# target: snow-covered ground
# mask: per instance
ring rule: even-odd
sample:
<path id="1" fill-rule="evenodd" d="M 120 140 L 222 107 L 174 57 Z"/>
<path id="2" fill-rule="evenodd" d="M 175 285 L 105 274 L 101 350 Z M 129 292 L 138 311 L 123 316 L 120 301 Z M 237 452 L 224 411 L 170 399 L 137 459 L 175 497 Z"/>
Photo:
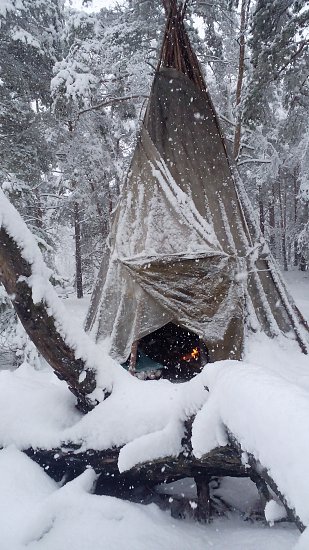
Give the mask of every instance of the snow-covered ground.
<path id="1" fill-rule="evenodd" d="M 96 476 L 90 469 L 73 481 L 62 487 L 51 480 L 42 469 L 13 447 L 0 451 L 0 502 L 1 550 L 66 550 L 70 548 L 77 550 L 204 550 L 209 548 L 220 550 L 290 550 L 298 539 L 298 534 L 295 528 L 285 525 L 271 529 L 261 524 L 245 522 L 236 514 L 232 514 L 229 519 L 216 519 L 211 525 L 203 526 L 188 520 L 176 520 L 153 504 L 147 506 L 130 503 L 111 497 L 92 495 L 91 490 Z"/>
<path id="2" fill-rule="evenodd" d="M 243 365 L 234 364 L 236 374 L 229 379 L 224 373 L 224 363 L 215 374 L 208 372 L 184 385 L 173 385 L 166 381 L 145 382 L 117 373 L 116 389 L 110 398 L 84 418 L 74 409 L 74 400 L 64 383 L 60 382 L 49 370 L 36 371 L 25 364 L 15 372 L 0 371 L 0 446 L 5 447 L 0 453 L 0 550 L 63 550 L 71 546 L 76 550 L 86 550 L 93 548 L 113 550 L 200 550 L 207 548 L 226 550 L 290 550 L 298 543 L 297 549 L 308 550 L 309 540 L 306 531 L 299 539 L 299 533 L 292 524 L 278 524 L 271 528 L 260 522 L 251 523 L 243 521 L 238 500 L 243 500 L 248 489 L 241 483 L 233 490 L 229 484 L 225 493 L 231 493 L 230 502 L 236 509 L 226 517 L 214 519 L 211 525 L 199 525 L 191 519 L 176 520 L 153 504 L 145 506 L 121 501 L 115 498 L 90 494 L 96 475 L 90 470 L 63 487 L 51 480 L 44 471 L 18 450 L 33 445 L 52 447 L 64 440 L 76 439 L 84 446 L 104 448 L 112 444 L 125 444 L 120 460 L 120 467 L 124 470 L 143 458 L 154 457 L 160 440 L 160 450 L 177 453 L 182 438 L 181 420 L 200 409 L 194 432 L 194 444 L 196 455 L 225 440 L 220 422 L 229 423 L 245 448 L 251 452 L 261 449 L 261 461 L 273 469 L 272 474 L 291 498 L 291 503 L 306 521 L 309 508 L 309 478 L 306 473 L 309 456 L 309 426 L 309 359 L 298 352 L 292 342 L 284 341 L 277 347 L 262 336 L 248 344 L 246 360 L 252 366 L 245 374 Z M 309 320 L 309 273 L 290 272 L 286 278 L 300 308 Z M 75 319 L 81 318 L 85 303 L 69 298 L 67 304 Z M 206 400 L 209 413 L 207 436 L 199 432 L 205 413 L 202 408 Z M 238 402 L 241 389 L 247 397 L 245 422 Z M 227 398 L 221 402 L 213 397 L 223 384 Z M 258 439 L 266 432 L 270 434 L 265 444 Z M 209 399 L 204 387 L 206 379 L 211 390 Z M 254 378 L 256 391 L 250 392 L 250 382 Z M 293 444 L 296 440 L 301 453 L 298 457 Z M 115 414 L 112 431 L 108 427 Z M 251 429 L 249 419 L 254 423 L 256 430 Z M 260 402 L 260 416 L 257 406 Z"/>
<path id="3" fill-rule="evenodd" d="M 297 305 L 300 309 L 308 321 L 309 323 L 309 271 L 303 272 L 295 269 L 283 273 L 284 278 L 295 300 Z"/>

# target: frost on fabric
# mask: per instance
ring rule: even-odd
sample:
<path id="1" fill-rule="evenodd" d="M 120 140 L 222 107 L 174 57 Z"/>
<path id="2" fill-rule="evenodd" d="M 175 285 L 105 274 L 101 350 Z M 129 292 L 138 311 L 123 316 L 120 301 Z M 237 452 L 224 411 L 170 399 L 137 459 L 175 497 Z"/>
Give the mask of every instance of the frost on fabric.
<path id="1" fill-rule="evenodd" d="M 176 183 L 162 157 L 157 163 L 157 169 L 152 164 L 152 171 L 153 175 L 157 180 L 167 199 L 170 203 L 174 210 L 180 214 L 188 225 L 193 228 L 195 233 L 207 243 L 211 243 L 212 247 L 221 250 L 221 246 L 218 241 L 217 237 L 212 226 L 203 218 L 196 208 L 193 201 Z"/>
<path id="2" fill-rule="evenodd" d="M 265 467 L 285 498 L 289 507 L 294 510 L 306 526 L 309 522 L 309 504 L 308 500 L 309 486 L 308 470 L 309 454 L 309 401 L 308 392 L 299 386 L 288 381 L 278 374 L 274 374 L 265 368 L 233 361 L 223 361 L 206 367 L 207 374 L 206 379 L 210 392 L 208 403 L 199 411 L 193 424 L 192 444 L 194 454 L 198 457 L 208 453 L 214 448 L 225 444 L 227 440 L 225 432 L 226 428 L 234 435 L 244 451 L 251 454 Z"/>
<path id="3" fill-rule="evenodd" d="M 0 226 L 4 228 L 20 249 L 22 257 L 31 265 L 31 276 L 25 280 L 32 290 L 32 296 L 34 303 L 45 302 L 48 314 L 54 318 L 56 328 L 68 346 L 74 350 L 75 358 L 84 360 L 87 367 L 97 371 L 97 388 L 111 389 L 116 372 L 116 363 L 106 353 L 100 357 L 100 351 L 90 338 L 71 317 L 68 313 L 49 280 L 51 272 L 46 266 L 34 237 L 16 210 L 0 189 Z M 119 376 L 124 375 L 119 365 Z"/>

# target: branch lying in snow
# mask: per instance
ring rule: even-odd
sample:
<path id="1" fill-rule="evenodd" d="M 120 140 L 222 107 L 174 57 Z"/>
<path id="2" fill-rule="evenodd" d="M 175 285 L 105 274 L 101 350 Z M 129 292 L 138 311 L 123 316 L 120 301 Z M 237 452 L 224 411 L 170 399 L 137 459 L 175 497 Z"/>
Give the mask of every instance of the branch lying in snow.
<path id="1" fill-rule="evenodd" d="M 245 463 L 257 473 L 277 495 L 281 501 L 288 509 L 299 529 L 303 530 L 309 523 L 308 489 L 309 485 L 307 473 L 309 447 L 307 435 L 309 423 L 308 418 L 309 405 L 308 394 L 302 388 L 259 366 L 228 361 L 207 366 L 207 374 L 205 382 L 209 388 L 209 399 L 202 409 L 196 415 L 192 428 L 192 443 L 194 456 L 201 459 L 216 447 L 231 444 L 238 451 L 242 450 L 245 456 Z M 293 438 L 288 437 L 292 432 Z"/>
<path id="2" fill-rule="evenodd" d="M 237 450 L 230 446 L 217 448 L 212 451 L 202 460 L 196 459 L 193 455 L 174 457 L 166 457 L 156 460 L 138 464 L 126 472 L 120 473 L 118 467 L 119 448 L 100 451 L 92 449 L 82 452 L 76 445 L 72 444 L 62 448 L 46 449 L 28 448 L 23 452 L 45 469 L 47 467 L 49 474 L 59 481 L 66 472 L 70 474 L 74 470 L 75 474 L 84 471 L 86 467 L 91 467 L 98 473 L 103 474 L 107 481 L 111 476 L 115 481 L 122 480 L 136 481 L 150 485 L 157 485 L 161 483 L 168 483 L 184 477 L 193 477 L 197 474 L 219 477 L 224 476 L 247 477 L 251 473 L 241 462 L 241 456 Z"/>
<path id="3" fill-rule="evenodd" d="M 301 533 L 306 529 L 296 512 L 289 507 L 287 500 L 281 492 L 269 473 L 267 469 L 257 461 L 253 455 L 249 453 L 245 453 L 246 457 L 246 463 L 253 471 L 257 473 L 260 478 L 266 483 L 279 499 L 285 508 L 287 513 L 287 518 L 293 521 Z M 229 443 L 235 451 L 241 454 L 242 452 L 241 446 L 234 436 L 227 430 L 228 432 Z"/>
<path id="4" fill-rule="evenodd" d="M 99 400 L 104 399 L 104 391 L 99 388 L 107 388 L 108 393 L 113 385 L 110 364 L 107 369 L 101 364 L 99 368 L 97 356 L 99 355 L 97 347 L 83 330 L 74 326 L 57 294 L 49 281 L 50 272 L 45 265 L 41 253 L 33 236 L 15 209 L 0 189 L 0 278 L 27 333 L 39 351 L 53 369 L 58 377 L 66 381 L 71 391 L 77 397 L 79 409 L 85 412 L 91 410 Z M 98 385 L 97 375 L 99 371 L 102 378 L 102 383 Z M 106 355 L 105 361 L 114 364 Z"/>
<path id="5" fill-rule="evenodd" d="M 78 112 L 78 117 L 81 115 L 91 111 L 98 110 L 102 108 L 110 106 L 121 102 L 130 100 L 144 98 L 148 100 L 149 96 L 141 94 L 137 94 L 139 95 L 134 95 L 117 98 L 111 98 L 101 103 L 96 105 L 82 110 Z"/>
<path id="6" fill-rule="evenodd" d="M 253 158 L 249 158 L 241 161 L 237 162 L 237 166 L 239 166 L 250 163 L 255 163 L 270 164 L 271 162 L 270 160 L 264 159 Z"/>

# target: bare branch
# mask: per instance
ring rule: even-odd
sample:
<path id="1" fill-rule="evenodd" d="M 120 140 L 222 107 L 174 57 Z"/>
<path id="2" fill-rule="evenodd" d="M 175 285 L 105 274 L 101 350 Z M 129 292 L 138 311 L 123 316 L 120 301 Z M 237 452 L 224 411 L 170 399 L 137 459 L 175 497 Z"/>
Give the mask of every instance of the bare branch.
<path id="1" fill-rule="evenodd" d="M 113 105 L 124 101 L 133 100 L 131 99 L 149 98 L 149 96 L 141 94 L 136 94 L 138 95 L 133 95 L 116 98 L 111 98 L 106 101 L 103 102 L 91 107 L 81 110 L 78 114 L 78 118 L 83 114 Z"/>
<path id="2" fill-rule="evenodd" d="M 277 80 L 280 76 L 281 74 L 292 62 L 303 50 L 305 48 L 309 45 L 309 41 L 307 40 L 303 40 L 305 41 L 302 41 L 299 47 L 292 55 L 289 59 L 280 69 L 274 77 L 274 80 Z"/>
<path id="3" fill-rule="evenodd" d="M 271 162 L 270 160 L 254 158 L 249 158 L 247 159 L 242 160 L 238 162 L 237 161 L 237 166 L 239 166 L 250 163 L 257 163 L 266 164 L 270 164 Z"/>

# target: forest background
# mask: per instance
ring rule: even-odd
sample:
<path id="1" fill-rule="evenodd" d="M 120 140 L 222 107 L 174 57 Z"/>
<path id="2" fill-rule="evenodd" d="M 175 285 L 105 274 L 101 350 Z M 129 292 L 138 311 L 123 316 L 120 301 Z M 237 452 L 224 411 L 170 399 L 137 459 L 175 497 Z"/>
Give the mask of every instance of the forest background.
<path id="1" fill-rule="evenodd" d="M 52 282 L 64 297 L 76 291 L 78 298 L 91 291 L 99 266 L 117 199 L 127 172 L 158 60 L 165 19 L 163 4 L 158 0 L 126 0 L 92 13 L 91 2 L 84 2 L 85 9 L 78 10 L 60 0 L 1 0 L 0 8 L 0 185 L 30 227 L 52 272 Z M 309 91 L 309 3 L 303 0 L 191 0 L 188 4 L 187 27 L 203 70 L 226 140 L 231 160 L 236 163 L 254 207 L 263 233 L 272 253 L 285 271 L 291 268 L 307 269 L 309 261 L 309 127 L 308 123 Z M 17 319 L 4 289 L 0 286 L 0 347 L 10 353 L 16 362 L 27 360 L 34 364 L 38 361 L 37 353 Z"/>

